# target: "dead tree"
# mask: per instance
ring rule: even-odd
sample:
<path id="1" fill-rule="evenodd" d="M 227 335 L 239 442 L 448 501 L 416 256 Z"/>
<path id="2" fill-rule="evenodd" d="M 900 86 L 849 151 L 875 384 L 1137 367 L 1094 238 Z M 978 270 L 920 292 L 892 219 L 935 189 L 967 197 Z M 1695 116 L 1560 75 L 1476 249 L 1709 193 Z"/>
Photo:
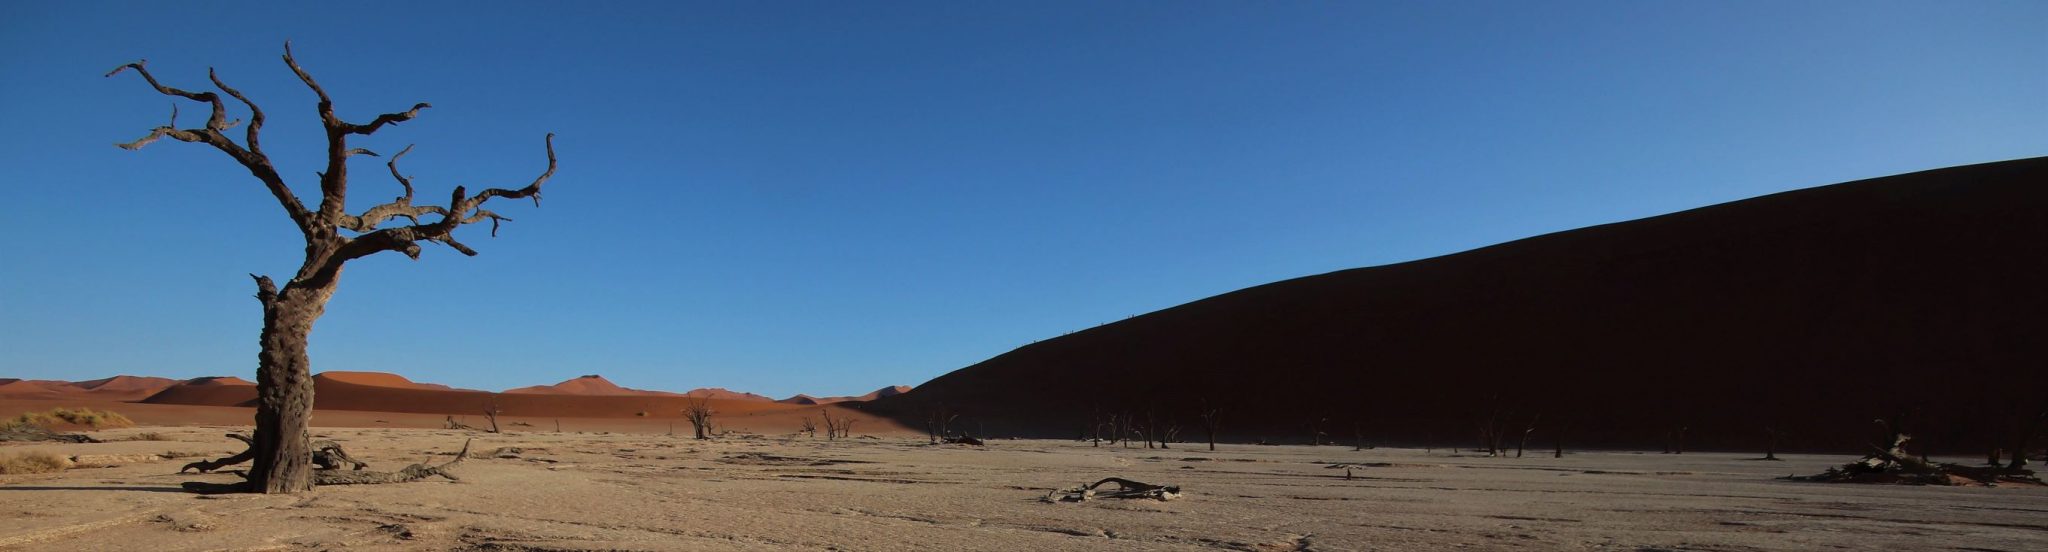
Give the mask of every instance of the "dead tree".
<path id="1" fill-rule="evenodd" d="M 1783 436 L 1783 432 L 1774 424 L 1765 426 L 1765 431 L 1767 438 L 1766 455 L 1761 460 L 1774 461 L 1780 461 L 1775 452 Z"/>
<path id="2" fill-rule="evenodd" d="M 1219 427 L 1218 409 L 1213 408 L 1209 408 L 1202 411 L 1200 415 L 1205 433 L 1207 438 L 1209 450 L 1214 451 L 1216 447 L 1216 440 Z"/>
<path id="3" fill-rule="evenodd" d="M 2019 435 L 2012 451 L 2012 459 L 2006 467 L 2013 470 L 2023 469 L 2028 463 L 2027 455 L 2029 454 L 2032 439 L 2040 432 L 2043 425 L 2048 422 L 2048 410 L 2044 410 L 2039 413 L 2029 422 L 2023 424 L 2025 428 Z"/>
<path id="4" fill-rule="evenodd" d="M 710 399 L 706 397 L 694 397 L 686 397 L 686 403 L 683 413 L 689 423 L 693 426 L 695 439 L 705 440 L 710 438 L 713 430 L 711 417 L 715 412 L 710 406 Z"/>
<path id="5" fill-rule="evenodd" d="M 169 122 L 120 147 L 133 151 L 164 138 L 208 145 L 230 157 L 257 179 L 278 203 L 304 241 L 304 260 L 292 278 L 279 287 L 269 276 L 252 275 L 263 311 L 257 384 L 253 466 L 248 475 L 249 490 L 266 493 L 294 493 L 309 490 L 314 484 L 308 428 L 314 397 L 307 347 L 310 331 L 336 289 L 345 262 L 392 250 L 417 260 L 425 242 L 442 244 L 470 257 L 478 253 L 452 235 L 459 226 L 489 220 L 494 228 L 508 219 L 482 207 L 494 198 L 540 200 L 541 187 L 557 169 L 550 133 L 546 139 L 548 168 L 528 185 L 517 189 L 489 188 L 471 195 L 461 186 L 455 187 L 446 206 L 413 204 L 414 192 L 410 178 L 402 175 L 395 165 L 411 146 L 394 155 L 386 165 L 405 194 L 352 215 L 347 211 L 348 159 L 358 155 L 376 155 L 368 150 L 348 146 L 349 137 L 370 135 L 385 127 L 413 120 L 429 104 L 419 103 L 404 111 L 383 114 L 362 125 L 341 119 L 329 95 L 296 61 L 287 42 L 283 62 L 319 99 L 317 106 L 326 140 L 324 170 L 318 173 L 319 204 L 309 208 L 288 185 L 258 140 L 267 117 L 256 103 L 209 71 L 213 86 L 246 106 L 250 115 L 240 144 L 225 132 L 241 122 L 230 119 L 223 97 L 213 92 L 193 92 L 160 84 L 141 61 L 124 64 L 106 74 L 110 77 L 132 68 L 158 93 L 208 105 L 211 111 L 200 126 L 179 128 L 175 104 Z M 386 223 L 402 217 L 408 224 L 385 227 Z M 420 216 L 439 215 L 438 219 L 422 223 Z"/>
<path id="6" fill-rule="evenodd" d="M 483 407 L 483 414 L 490 424 L 489 433 L 500 433 L 500 429 L 498 423 L 498 417 L 502 412 L 499 403 L 499 398 L 497 394 L 493 393 L 487 399 Z"/>
<path id="7" fill-rule="evenodd" d="M 799 433 L 804 434 L 815 439 L 816 425 L 813 419 L 808 416 L 803 416 L 800 421 Z"/>
<path id="8" fill-rule="evenodd" d="M 1501 455 L 1501 436 L 1504 432 L 1499 421 L 1500 413 L 1496 410 L 1478 424 L 1479 434 L 1481 441 L 1481 446 L 1487 453 L 1489 457 Z"/>
<path id="9" fill-rule="evenodd" d="M 1671 429 L 1667 429 L 1665 436 L 1665 448 L 1664 453 L 1669 454 L 1683 454 L 1683 442 L 1685 435 L 1689 428 L 1686 425 Z"/>
<path id="10" fill-rule="evenodd" d="M 1561 425 L 1553 432 L 1554 452 L 1554 458 L 1562 458 L 1563 454 L 1563 448 L 1562 444 L 1564 439 L 1564 435 L 1569 425 Z"/>
<path id="11" fill-rule="evenodd" d="M 1526 424 L 1521 433 L 1516 452 L 1516 458 L 1522 458 L 1529 439 L 1531 435 L 1536 430 L 1541 418 L 1541 414 L 1539 414 Z"/>
<path id="12" fill-rule="evenodd" d="M 960 415 L 949 413 L 943 404 L 928 415 L 927 424 L 928 436 L 930 444 L 937 444 L 952 437 L 950 430 L 950 424 L 957 419 Z"/>
<path id="13" fill-rule="evenodd" d="M 1328 418 L 1318 418 L 1309 424 L 1309 429 L 1311 434 L 1313 446 L 1324 446 L 1327 434 L 1324 428 L 1328 421 Z"/>
<path id="14" fill-rule="evenodd" d="M 837 420 L 832 420 L 828 417 L 828 433 L 836 436 L 840 438 L 850 438 L 850 432 L 851 428 L 858 419 L 849 417 Z"/>

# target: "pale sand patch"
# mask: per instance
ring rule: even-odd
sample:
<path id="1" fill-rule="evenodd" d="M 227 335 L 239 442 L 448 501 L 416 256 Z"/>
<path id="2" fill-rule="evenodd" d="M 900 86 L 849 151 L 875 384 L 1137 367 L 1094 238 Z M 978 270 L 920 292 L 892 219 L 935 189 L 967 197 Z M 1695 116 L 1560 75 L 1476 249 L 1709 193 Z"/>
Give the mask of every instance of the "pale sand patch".
<path id="1" fill-rule="evenodd" d="M 1749 455 L 1582 453 L 1553 458 L 1484 458 L 1402 449 L 1230 446 L 1214 454 L 1193 443 L 1168 450 L 1130 449 L 1060 441 L 994 441 L 986 448 L 926 446 L 921 438 L 826 440 L 780 436 L 703 442 L 657 435 L 530 432 L 500 435 L 445 430 L 324 428 L 317 431 L 383 471 L 422 461 L 442 462 L 469 437 L 479 450 L 521 446 L 520 459 L 471 459 L 457 469 L 463 481 L 323 488 L 304 496 L 195 496 L 178 490 L 180 481 L 231 481 L 232 475 L 174 475 L 182 460 L 0 478 L 0 548 L 11 550 L 147 549 L 151 551 L 301 549 L 430 550 L 1542 550 L 1565 549 L 1664 550 L 1944 549 L 2048 550 L 2048 489 L 1908 487 L 1797 483 L 1772 479 L 1790 473 L 1815 473 L 1848 457 L 1789 455 L 1786 462 L 1752 462 Z M 47 449 L 64 454 L 143 454 L 176 450 L 225 453 L 239 445 L 218 436 L 232 427 L 149 428 L 174 440 L 8 446 L 1 451 Z M 1047 492 L 1108 476 L 1183 486 L 1186 497 L 1172 502 L 1103 500 L 1058 504 L 1041 501 Z M 141 428 L 98 432 L 114 439 Z M 1351 481 L 1333 463 L 1354 464 Z"/>

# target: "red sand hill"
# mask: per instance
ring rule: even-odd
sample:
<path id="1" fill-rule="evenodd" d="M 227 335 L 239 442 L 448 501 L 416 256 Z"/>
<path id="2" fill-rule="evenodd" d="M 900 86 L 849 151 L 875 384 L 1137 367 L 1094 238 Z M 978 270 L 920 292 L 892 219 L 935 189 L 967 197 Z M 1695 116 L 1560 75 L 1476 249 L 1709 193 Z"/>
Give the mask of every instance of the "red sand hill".
<path id="1" fill-rule="evenodd" d="M 233 377 L 201 377 L 177 383 L 139 401 L 147 403 L 202 405 L 221 406 L 237 406 L 252 405 L 256 396 L 255 383 Z"/>
<path id="2" fill-rule="evenodd" d="M 138 400 L 149 396 L 177 382 L 167 378 L 124 376 L 76 382 L 48 380 L 20 380 L 9 378 L 0 381 L 0 397 L 22 399 L 55 399 L 74 398 L 104 400 Z"/>
<path id="3" fill-rule="evenodd" d="M 415 382 L 397 374 L 381 372 L 346 371 L 326 371 L 315 375 L 316 386 L 320 381 L 329 381 L 374 387 L 385 387 L 409 389 L 455 390 L 455 388 L 445 385 Z"/>
<path id="4" fill-rule="evenodd" d="M 1151 413 L 1197 437 L 1203 405 L 1217 409 L 1226 438 L 1306 442 L 1314 428 L 1348 442 L 1354 429 L 1378 441 L 1474 444 L 1488 419 L 1514 429 L 1537 418 L 1531 444 L 1604 445 L 1656 448 L 1682 431 L 1689 446 L 1760 451 L 1770 426 L 1790 433 L 1789 447 L 1859 451 L 1876 437 L 1872 419 L 1905 417 L 1918 442 L 1936 449 L 1976 453 L 2017 438 L 2021 420 L 2048 407 L 2048 269 L 2048 157 L 1928 171 L 1794 191 L 1639 220 L 1555 233 L 1429 259 L 1311 276 L 1244 289 L 1018 348 L 865 407 L 912 426 L 940 404 L 999 433 L 1074 438 L 1104 413 Z"/>
<path id="5" fill-rule="evenodd" d="M 649 391 L 626 388 L 617 385 L 599 375 L 585 375 L 553 385 L 521 387 L 504 391 L 509 394 L 548 394 L 571 395 L 631 395 L 680 396 L 675 393 L 656 391 Z"/>
<path id="6" fill-rule="evenodd" d="M 415 383 L 413 387 L 395 386 L 390 378 L 367 378 L 354 376 L 330 377 L 315 376 L 316 409 L 477 416 L 494 401 L 504 416 L 579 418 L 677 418 L 690 399 L 682 395 L 642 392 L 635 394 L 504 393 L 434 388 Z M 176 385 L 144 401 L 148 403 L 208 406 L 247 406 L 255 404 L 254 385 L 198 384 Z M 710 402 L 720 416 L 745 416 L 771 410 L 788 410 L 796 407 L 765 401 L 714 399 Z M 601 385 L 579 386 L 585 389 L 602 389 Z"/>
<path id="7" fill-rule="evenodd" d="M 775 402 L 771 397 L 750 393 L 733 391 L 722 388 L 699 388 L 690 390 L 682 395 L 693 397 L 731 400 Z"/>
<path id="8" fill-rule="evenodd" d="M 784 399 L 775 402 L 786 404 L 809 405 L 832 404 L 846 402 L 860 402 L 871 401 L 883 397 L 893 396 L 907 392 L 911 390 L 910 386 L 897 385 L 882 388 L 864 395 L 858 396 L 813 397 L 805 394 L 800 394 Z"/>

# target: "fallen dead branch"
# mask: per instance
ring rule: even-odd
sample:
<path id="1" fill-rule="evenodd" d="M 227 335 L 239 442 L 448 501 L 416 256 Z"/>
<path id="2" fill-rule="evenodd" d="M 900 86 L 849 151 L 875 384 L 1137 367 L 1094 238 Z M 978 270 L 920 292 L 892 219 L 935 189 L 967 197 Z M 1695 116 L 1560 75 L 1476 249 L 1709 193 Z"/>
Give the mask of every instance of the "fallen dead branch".
<path id="1" fill-rule="evenodd" d="M 1866 483 L 1957 486 L 1994 486 L 2005 484 L 2043 486 L 2044 482 L 2031 470 L 2016 467 L 1976 466 L 1923 461 L 1906 452 L 1905 446 L 1911 439 L 1910 435 L 1897 433 L 1889 449 L 1877 449 L 1862 459 L 1810 476 L 1788 476 L 1783 479 L 1798 481 L 1841 483 Z"/>
<path id="2" fill-rule="evenodd" d="M 1181 497 L 1181 490 L 1179 486 L 1156 485 L 1115 477 L 1109 477 L 1093 483 L 1077 487 L 1052 491 L 1045 498 L 1045 502 L 1080 502 L 1100 498 L 1108 498 L 1131 499 L 1138 498 L 1168 501 Z M 1117 490 L 1098 492 L 1097 487 L 1113 482 L 1118 485 Z"/>

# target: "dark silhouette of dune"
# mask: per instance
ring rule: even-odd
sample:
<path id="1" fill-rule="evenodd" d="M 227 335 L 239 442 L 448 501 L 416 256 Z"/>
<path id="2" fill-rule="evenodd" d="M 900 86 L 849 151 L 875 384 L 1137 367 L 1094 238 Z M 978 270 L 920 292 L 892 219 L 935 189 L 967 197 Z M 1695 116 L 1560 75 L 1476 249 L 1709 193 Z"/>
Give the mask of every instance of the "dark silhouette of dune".
<path id="1" fill-rule="evenodd" d="M 1873 419 L 1904 420 L 1923 444 L 1935 449 L 1979 453 L 2024 431 L 2017 420 L 2048 408 L 2048 273 L 2048 157 L 1950 168 L 1793 191 L 1639 220 L 1555 233 L 1429 259 L 1311 276 L 1244 289 L 1036 343 L 936 378 L 908 393 L 863 406 L 912 426 L 941 405 L 998 433 L 1075 438 L 1101 413 L 1154 413 L 1158 425 L 1178 424 L 1185 438 L 1200 439 L 1198 411 L 1218 407 L 1226 438 L 1308 442 L 1314 427 L 1347 444 L 1355 427 L 1374 441 L 1474 445 L 1489 418 L 1520 431 L 1539 416 L 1531 442 L 1546 448 L 1561 429 L 1566 445 L 1656 447 L 1681 434 L 1689 447 L 1761 450 L 1770 426 L 1789 433 L 1788 447 L 1861 450 L 1879 437 Z"/>
<path id="2" fill-rule="evenodd" d="M 812 397 L 806 394 L 798 394 L 791 397 L 775 401 L 784 404 L 809 405 L 832 404 L 847 402 L 862 402 L 874 400 L 881 397 L 893 396 L 909 391 L 911 386 L 896 385 L 887 387 L 859 396 Z"/>

